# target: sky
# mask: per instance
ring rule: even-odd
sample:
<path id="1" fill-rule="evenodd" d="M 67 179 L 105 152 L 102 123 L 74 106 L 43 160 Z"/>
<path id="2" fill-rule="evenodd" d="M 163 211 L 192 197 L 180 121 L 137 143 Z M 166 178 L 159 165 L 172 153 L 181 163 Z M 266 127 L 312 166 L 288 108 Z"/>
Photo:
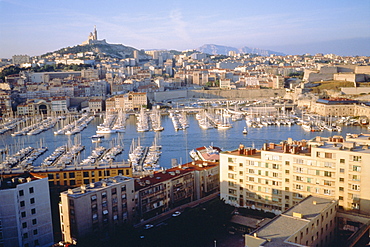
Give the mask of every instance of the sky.
<path id="1" fill-rule="evenodd" d="M 271 50 L 288 54 L 322 53 L 327 54 L 331 53 L 347 56 L 361 55 L 370 56 L 370 0 L 278 0 L 182 0 L 146 0 L 104 0 L 65 0 L 61 1 L 39 0 L 0 0 L 0 58 L 10 58 L 14 55 L 26 54 L 32 56 L 40 55 L 66 47 L 80 44 L 85 41 L 96 24 L 99 39 L 105 39 L 108 43 L 121 44 L 139 49 L 174 49 L 179 51 L 197 48 L 205 44 L 215 44 L 240 48 L 244 46 Z"/>

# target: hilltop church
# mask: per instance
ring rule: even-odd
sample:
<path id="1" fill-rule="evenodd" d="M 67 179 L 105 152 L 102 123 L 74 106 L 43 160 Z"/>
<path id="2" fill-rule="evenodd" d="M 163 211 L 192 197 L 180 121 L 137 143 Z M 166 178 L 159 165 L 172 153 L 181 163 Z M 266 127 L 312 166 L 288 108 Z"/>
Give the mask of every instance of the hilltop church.
<path id="1" fill-rule="evenodd" d="M 98 40 L 97 31 L 96 26 L 94 26 L 94 31 L 90 33 L 87 40 L 82 43 L 82 45 L 86 45 L 99 44 L 107 44 L 107 43 L 105 39 L 101 40 Z"/>

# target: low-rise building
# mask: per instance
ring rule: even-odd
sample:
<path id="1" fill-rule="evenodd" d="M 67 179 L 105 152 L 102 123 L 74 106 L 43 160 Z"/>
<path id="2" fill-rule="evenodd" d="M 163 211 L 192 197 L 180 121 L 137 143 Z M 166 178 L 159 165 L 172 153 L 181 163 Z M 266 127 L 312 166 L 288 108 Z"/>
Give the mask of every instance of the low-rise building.
<path id="1" fill-rule="evenodd" d="M 336 214 L 339 202 L 315 196 L 309 196 L 299 203 L 272 220 L 272 221 L 252 232 L 251 235 L 245 235 L 245 247 L 288 246 L 330 246 L 334 241 L 337 223 Z"/>

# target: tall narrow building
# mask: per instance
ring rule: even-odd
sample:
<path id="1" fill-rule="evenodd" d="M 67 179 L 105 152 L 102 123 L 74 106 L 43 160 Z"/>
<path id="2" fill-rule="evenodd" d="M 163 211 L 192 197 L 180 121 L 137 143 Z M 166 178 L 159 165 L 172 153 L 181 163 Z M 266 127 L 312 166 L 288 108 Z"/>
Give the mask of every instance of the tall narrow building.
<path id="1" fill-rule="evenodd" d="M 0 246 L 5 247 L 13 247 L 20 246 L 24 247 L 43 246 L 50 246 L 54 243 L 50 201 L 48 179 L 36 177 L 29 174 L 24 174 L 12 177 L 1 180 L 0 187 Z"/>

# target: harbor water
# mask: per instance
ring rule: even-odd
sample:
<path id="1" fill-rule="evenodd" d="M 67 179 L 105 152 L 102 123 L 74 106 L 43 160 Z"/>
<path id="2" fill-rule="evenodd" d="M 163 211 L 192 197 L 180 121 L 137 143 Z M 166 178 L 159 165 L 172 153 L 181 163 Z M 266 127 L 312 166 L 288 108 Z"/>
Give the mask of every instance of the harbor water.
<path id="1" fill-rule="evenodd" d="M 100 143 L 92 143 L 91 136 L 96 135 L 97 125 L 103 122 L 103 116 L 97 117 L 81 132 L 75 135 L 54 135 L 54 132 L 61 127 L 57 125 L 53 128 L 36 135 L 10 136 L 14 131 L 8 131 L 0 136 L 0 149 L 9 149 L 9 154 L 13 154 L 22 148 L 29 146 L 37 148 L 43 146 L 49 148 L 46 152 L 34 161 L 33 166 L 39 166 L 45 158 L 51 154 L 56 148 L 63 145 L 81 142 L 86 148 L 80 155 L 81 160 L 90 155 L 92 150 L 98 145 L 108 148 L 118 144 L 124 145 L 124 152 L 116 157 L 116 162 L 127 161 L 130 148 L 133 142 L 138 143 L 143 146 L 151 146 L 155 140 L 157 145 L 162 145 L 162 152 L 159 162 L 160 167 L 171 168 L 173 159 L 177 160 L 178 164 L 181 164 L 192 161 L 189 155 L 190 150 L 200 147 L 213 145 L 224 150 L 234 150 L 241 144 L 247 147 L 261 148 L 265 142 L 279 143 L 288 138 L 292 138 L 295 140 L 308 140 L 320 135 L 326 137 L 337 135 L 341 135 L 345 137 L 347 133 L 369 133 L 368 129 L 361 126 L 342 126 L 342 132 L 333 132 L 326 130 L 319 132 L 310 132 L 304 131 L 302 127 L 298 125 L 294 125 L 290 126 L 286 125 L 275 125 L 265 126 L 261 128 L 248 128 L 248 134 L 243 134 L 243 130 L 246 126 L 246 120 L 232 122 L 233 128 L 223 130 L 215 129 L 201 129 L 194 115 L 188 115 L 189 128 L 176 131 L 169 116 L 162 116 L 161 119 L 164 130 L 161 132 L 137 132 L 136 127 L 136 116 L 130 115 L 126 122 L 126 131 L 122 133 L 106 134 Z M 0 161 L 4 160 L 6 154 L 2 154 Z"/>

